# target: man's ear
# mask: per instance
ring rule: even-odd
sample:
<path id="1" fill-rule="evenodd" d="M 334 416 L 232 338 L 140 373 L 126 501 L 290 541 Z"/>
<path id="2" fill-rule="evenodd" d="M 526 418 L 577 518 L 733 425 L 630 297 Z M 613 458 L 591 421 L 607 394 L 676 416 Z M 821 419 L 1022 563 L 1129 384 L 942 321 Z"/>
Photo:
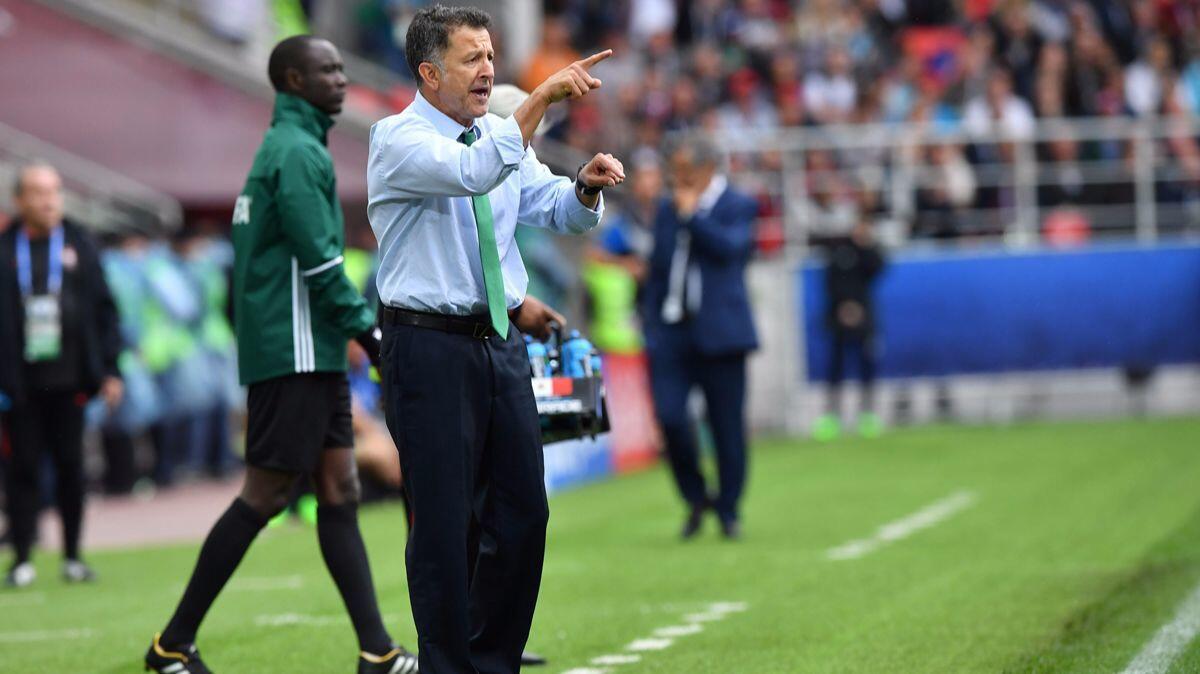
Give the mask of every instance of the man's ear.
<path id="1" fill-rule="evenodd" d="M 441 73 L 439 68 L 434 64 L 427 62 L 422 62 L 418 67 L 418 71 L 424 84 L 429 87 L 432 91 L 437 91 L 440 85 L 440 81 Z"/>
<path id="2" fill-rule="evenodd" d="M 304 78 L 300 71 L 294 67 L 290 67 L 285 70 L 285 80 L 288 91 L 297 92 L 303 90 Z"/>

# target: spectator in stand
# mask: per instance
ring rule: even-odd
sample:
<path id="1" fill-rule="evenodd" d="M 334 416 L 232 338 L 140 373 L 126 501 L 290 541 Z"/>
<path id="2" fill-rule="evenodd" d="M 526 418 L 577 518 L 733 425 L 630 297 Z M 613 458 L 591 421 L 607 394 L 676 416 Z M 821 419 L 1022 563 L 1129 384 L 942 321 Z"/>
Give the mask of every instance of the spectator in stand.
<path id="1" fill-rule="evenodd" d="M 598 349 L 605 353 L 638 353 L 643 345 L 637 304 L 654 242 L 653 224 L 663 187 L 662 170 L 656 153 L 643 149 L 632 158 L 628 184 L 629 198 L 617 214 L 609 217 L 601 226 L 599 234 L 585 254 L 586 263 L 581 274 L 588 292 L 587 303 L 590 326 L 589 333 Z"/>
<path id="2" fill-rule="evenodd" d="M 41 468 L 45 454 L 49 454 L 55 467 L 56 503 L 63 527 L 63 578 L 68 582 L 92 581 L 95 573 L 81 558 L 80 545 L 85 486 L 82 446 L 86 400 L 99 393 L 111 409 L 119 404 L 123 391 L 117 361 L 122 346 L 118 316 L 101 265 L 98 248 L 86 230 L 64 218 L 62 182 L 55 168 L 45 164 L 34 164 L 18 169 L 14 192 L 19 217 L 0 239 L 0 391 L 12 403 L 2 420 L 9 452 L 5 469 L 8 513 L 15 555 L 5 579 L 9 587 L 28 587 L 37 577 L 31 558 L 40 507 Z"/>
<path id="3" fill-rule="evenodd" d="M 968 102 L 965 108 L 963 118 L 964 129 L 973 136 L 986 137 L 994 134 L 1006 139 L 1017 140 L 1028 138 L 1033 132 L 1035 121 L 1032 109 L 1027 101 L 1014 93 L 1012 77 L 1008 71 L 998 67 L 989 77 L 986 94 Z"/>
<path id="4" fill-rule="evenodd" d="M 929 146 L 925 152 L 927 160 L 916 194 L 916 217 L 913 229 L 914 237 L 938 239 L 951 239 L 962 235 L 962 224 L 964 213 L 973 203 L 976 191 L 976 181 L 973 169 L 964 157 L 959 146 L 947 143 Z"/>
<path id="5" fill-rule="evenodd" d="M 844 48 L 836 47 L 829 51 L 824 70 L 809 73 L 805 80 L 803 91 L 804 100 L 811 118 L 820 124 L 836 124 L 848 122 L 857 100 L 857 86 L 852 76 L 850 56 Z"/>
<path id="6" fill-rule="evenodd" d="M 572 47 L 570 27 L 563 16 L 548 16 L 543 20 L 541 44 L 529 60 L 527 68 L 518 81 L 518 85 L 525 91 L 532 91 L 547 78 L 581 58 L 578 52 Z"/>
<path id="7" fill-rule="evenodd" d="M 1028 101 L 1032 98 L 1037 61 L 1042 42 L 1040 37 L 1033 29 L 1030 18 L 1031 10 L 1028 0 L 1006 0 L 993 23 L 996 36 L 996 62 L 1012 74 L 1015 92 Z"/>
<path id="8" fill-rule="evenodd" d="M 721 107 L 719 113 L 721 129 L 732 134 L 772 128 L 777 125 L 777 116 L 775 110 L 761 94 L 760 79 L 757 72 L 745 66 L 730 77 L 729 84 L 730 101 Z"/>
<path id="9" fill-rule="evenodd" d="M 1136 116 L 1156 115 L 1162 112 L 1163 100 L 1166 93 L 1173 90 L 1174 79 L 1171 50 L 1166 40 L 1157 37 L 1150 40 L 1145 46 L 1138 60 L 1126 67 L 1124 85 L 1127 108 Z"/>
<path id="10" fill-rule="evenodd" d="M 818 418 L 813 429 L 814 438 L 825 441 L 838 437 L 841 430 L 841 385 L 847 353 L 856 360 L 861 384 L 858 432 L 865 437 L 877 437 L 882 431 L 882 424 L 874 409 L 874 383 L 878 354 L 873 296 L 873 288 L 884 267 L 884 259 L 874 240 L 872 220 L 875 204 L 874 191 L 860 188 L 858 220 L 849 236 L 833 240 L 828 246 L 825 285 L 827 304 L 827 324 L 832 338 L 829 369 L 829 387 L 826 414 Z"/>

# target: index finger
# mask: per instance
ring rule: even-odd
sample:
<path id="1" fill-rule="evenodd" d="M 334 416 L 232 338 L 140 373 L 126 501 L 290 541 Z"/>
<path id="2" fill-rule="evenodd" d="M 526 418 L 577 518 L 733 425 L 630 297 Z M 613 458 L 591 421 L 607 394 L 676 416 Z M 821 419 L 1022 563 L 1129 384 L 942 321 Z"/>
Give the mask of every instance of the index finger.
<path id="1" fill-rule="evenodd" d="M 590 67 L 611 56 L 613 52 L 612 49 L 607 49 L 603 51 L 592 55 L 578 62 L 585 69 Z"/>

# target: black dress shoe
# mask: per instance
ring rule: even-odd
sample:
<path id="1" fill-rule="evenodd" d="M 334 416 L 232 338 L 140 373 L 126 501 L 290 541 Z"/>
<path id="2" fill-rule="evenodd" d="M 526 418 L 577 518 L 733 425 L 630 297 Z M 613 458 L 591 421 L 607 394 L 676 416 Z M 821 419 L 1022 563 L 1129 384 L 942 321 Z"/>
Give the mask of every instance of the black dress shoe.
<path id="1" fill-rule="evenodd" d="M 521 664 L 524 666 L 531 666 L 544 665 L 548 662 L 545 658 L 535 653 L 524 651 L 521 657 Z"/>
<path id="2" fill-rule="evenodd" d="M 729 540 L 739 540 L 742 536 L 742 529 L 739 521 L 735 519 L 730 519 L 726 520 L 722 520 L 721 525 L 722 535 Z"/>
<path id="3" fill-rule="evenodd" d="M 686 540 L 693 538 L 697 535 L 701 527 L 705 508 L 701 506 L 693 506 L 685 522 L 681 532 L 681 537 Z"/>

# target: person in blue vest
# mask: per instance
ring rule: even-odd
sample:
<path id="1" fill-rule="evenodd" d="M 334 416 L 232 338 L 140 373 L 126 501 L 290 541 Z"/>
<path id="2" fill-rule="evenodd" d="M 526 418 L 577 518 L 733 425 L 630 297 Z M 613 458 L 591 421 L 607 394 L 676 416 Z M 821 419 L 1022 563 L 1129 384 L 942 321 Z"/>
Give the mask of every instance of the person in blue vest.
<path id="1" fill-rule="evenodd" d="M 660 202 L 654 220 L 654 242 L 644 294 L 643 317 L 654 404 L 675 481 L 689 509 L 682 532 L 683 539 L 695 537 L 709 508 L 718 515 L 723 535 L 732 540 L 740 537 L 739 503 L 745 481 L 747 463 L 744 409 L 746 389 L 746 357 L 758 344 L 744 278 L 753 247 L 753 224 L 759 208 L 756 201 L 732 188 L 720 169 L 720 152 L 709 140 L 694 134 L 673 139 L 666 152 L 670 177 L 670 195 Z M 701 472 L 696 442 L 688 412 L 688 397 L 697 385 L 704 393 L 715 444 L 719 481 L 716 493 L 712 495 Z"/>

